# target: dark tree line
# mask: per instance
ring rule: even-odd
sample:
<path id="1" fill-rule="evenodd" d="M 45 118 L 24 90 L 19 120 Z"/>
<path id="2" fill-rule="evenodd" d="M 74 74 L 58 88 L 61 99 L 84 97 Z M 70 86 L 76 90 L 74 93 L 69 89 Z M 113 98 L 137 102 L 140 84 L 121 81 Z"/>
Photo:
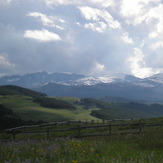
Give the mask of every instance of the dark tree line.
<path id="1" fill-rule="evenodd" d="M 0 95 L 25 95 L 31 97 L 39 97 L 46 96 L 46 94 L 37 92 L 32 90 L 17 86 L 11 85 L 8 85 L 4 86 L 0 86 Z"/>
<path id="2" fill-rule="evenodd" d="M 34 101 L 35 102 L 40 104 L 41 106 L 55 109 L 62 109 L 75 110 L 76 108 L 76 107 L 69 103 L 65 101 L 59 100 L 53 98 L 45 97 L 38 97 L 40 98 L 35 98 Z"/>

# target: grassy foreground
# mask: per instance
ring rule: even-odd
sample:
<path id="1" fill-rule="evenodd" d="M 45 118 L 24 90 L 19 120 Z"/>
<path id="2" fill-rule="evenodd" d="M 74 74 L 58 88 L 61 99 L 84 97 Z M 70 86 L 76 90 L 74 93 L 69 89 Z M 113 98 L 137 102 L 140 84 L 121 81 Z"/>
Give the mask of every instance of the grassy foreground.
<path id="1" fill-rule="evenodd" d="M 65 139 L 43 140 L 25 140 L 9 142 L 6 143 L 2 142 L 0 144 L 0 162 L 9 163 L 70 163 L 162 163 L 163 161 L 163 129 L 153 132 L 149 132 L 145 134 L 141 135 L 127 135 L 119 136 L 121 135 L 106 137 L 97 137 L 81 139 Z"/>

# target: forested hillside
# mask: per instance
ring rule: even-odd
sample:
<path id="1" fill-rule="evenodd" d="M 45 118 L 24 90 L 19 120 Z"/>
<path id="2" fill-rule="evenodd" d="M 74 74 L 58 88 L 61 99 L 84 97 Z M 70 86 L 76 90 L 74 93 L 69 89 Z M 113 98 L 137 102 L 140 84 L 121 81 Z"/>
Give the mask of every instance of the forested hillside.
<path id="1" fill-rule="evenodd" d="M 70 110 L 74 110 L 76 109 L 75 106 L 74 106 L 71 104 L 65 101 L 52 98 L 46 97 L 37 97 L 39 98 L 35 98 L 33 101 L 40 104 L 41 106 L 55 109 L 64 109 L 62 108 Z"/>
<path id="2" fill-rule="evenodd" d="M 0 95 L 24 95 L 32 97 L 39 97 L 46 96 L 46 94 L 37 92 L 32 90 L 17 86 L 9 85 L 5 86 L 0 86 Z"/>

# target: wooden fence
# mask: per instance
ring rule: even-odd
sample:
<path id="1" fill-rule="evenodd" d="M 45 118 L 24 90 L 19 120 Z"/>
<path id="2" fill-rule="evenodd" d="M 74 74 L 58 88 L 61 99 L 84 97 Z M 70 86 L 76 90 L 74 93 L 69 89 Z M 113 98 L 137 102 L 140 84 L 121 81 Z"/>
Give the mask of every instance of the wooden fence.
<path id="1" fill-rule="evenodd" d="M 93 122 L 89 123 L 85 121 L 69 121 L 67 122 L 57 122 L 39 125 L 27 126 L 23 126 L 10 129 L 6 130 L 5 133 L 7 134 L 11 134 L 14 141 L 16 139 L 16 135 L 42 134 L 46 135 L 46 139 L 49 139 L 52 132 L 53 136 L 53 138 L 56 133 L 60 133 L 60 135 L 72 138 L 74 137 L 78 138 L 94 136 L 109 136 L 119 134 L 140 134 L 148 131 L 144 128 L 149 127 L 162 127 L 163 125 L 163 124 L 151 124 L 141 123 L 141 121 L 137 123 L 100 123 L 98 124 Z M 71 132 L 68 135 L 67 132 Z M 65 135 L 62 135 L 62 133 L 65 133 Z"/>
<path id="2" fill-rule="evenodd" d="M 111 120 L 87 120 L 83 121 L 79 120 L 71 120 L 60 122 L 53 122 L 47 123 L 36 125 L 26 126 L 28 125 L 23 126 L 15 127 L 14 128 L 6 129 L 6 131 L 18 130 L 23 129 L 40 128 L 42 127 L 55 126 L 69 125 L 80 124 L 96 124 L 100 123 L 101 124 L 114 122 L 127 121 L 138 120 L 136 119 L 115 119 Z"/>
<path id="3" fill-rule="evenodd" d="M 111 120 L 87 120 L 83 121 L 79 120 L 71 120 L 59 122 L 53 122 L 41 124 L 35 125 L 29 125 L 31 126 L 26 125 L 17 127 L 11 128 L 1 131 L 0 132 L 1 133 L 7 131 L 19 130 L 26 129 L 39 128 L 53 126 L 61 126 L 66 125 L 70 126 L 68 125 L 81 124 L 107 124 L 113 122 L 127 121 L 138 120 L 136 119 L 115 119 Z"/>

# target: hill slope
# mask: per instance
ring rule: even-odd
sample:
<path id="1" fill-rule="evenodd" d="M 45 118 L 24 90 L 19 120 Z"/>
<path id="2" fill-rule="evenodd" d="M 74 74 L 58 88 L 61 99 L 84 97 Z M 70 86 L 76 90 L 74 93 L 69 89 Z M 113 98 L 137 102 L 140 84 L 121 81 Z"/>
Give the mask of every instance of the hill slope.
<path id="1" fill-rule="evenodd" d="M 46 96 L 46 94 L 37 92 L 32 90 L 17 86 L 9 85 L 5 86 L 0 86 L 0 95 L 23 95 L 33 97 L 39 97 Z"/>
<path id="2" fill-rule="evenodd" d="M 163 105 L 159 104 L 152 104 L 148 105 L 143 103 L 134 102 L 116 103 L 110 103 L 95 99 L 85 98 L 81 100 L 80 103 L 82 105 L 86 108 L 91 107 L 96 107 L 100 109 L 98 110 L 92 110 L 91 115 L 101 119 L 106 119 L 111 120 L 109 119 L 134 118 L 145 118 L 158 117 L 162 117 L 163 115 Z"/>
<path id="3" fill-rule="evenodd" d="M 3 105 L 4 108 L 6 108 L 6 113 L 8 108 L 15 116 L 19 117 L 23 120 L 30 121 L 28 120 L 39 121 L 44 121 L 48 122 L 57 121 L 61 121 L 73 119 L 79 120 L 80 119 L 98 119 L 96 118 L 91 116 L 90 114 L 93 108 L 85 110 L 82 106 L 76 105 L 75 106 L 76 101 L 81 100 L 77 98 L 50 98 L 41 93 L 33 91 L 30 90 L 25 88 L 14 86 L 1 86 L 0 89 L 0 105 Z"/>
<path id="4" fill-rule="evenodd" d="M 13 113 L 13 111 L 0 104 L 0 130 L 1 130 L 12 127 L 16 126 L 20 124 L 21 124 L 21 120 L 18 116 Z"/>
<path id="5" fill-rule="evenodd" d="M 97 100 L 98 99 L 85 98 L 63 97 L 48 97 L 43 94 L 33 91 L 19 87 L 11 86 L 6 86 L 4 87 L 0 87 L 0 90 L 2 90 L 0 97 L 0 105 L 3 105 L 3 107 L 12 110 L 13 114 L 19 117 L 23 120 L 45 121 L 48 122 L 56 121 L 75 120 L 91 120 L 100 118 L 101 119 L 108 119 L 131 118 L 140 118 L 159 117 L 163 116 L 163 105 L 158 104 L 154 104 L 148 105 L 135 102 L 130 102 L 123 100 L 125 99 L 120 99 L 119 103 L 113 102 L 108 102 L 107 99 Z M 124 101 L 123 103 L 120 101 Z"/>

